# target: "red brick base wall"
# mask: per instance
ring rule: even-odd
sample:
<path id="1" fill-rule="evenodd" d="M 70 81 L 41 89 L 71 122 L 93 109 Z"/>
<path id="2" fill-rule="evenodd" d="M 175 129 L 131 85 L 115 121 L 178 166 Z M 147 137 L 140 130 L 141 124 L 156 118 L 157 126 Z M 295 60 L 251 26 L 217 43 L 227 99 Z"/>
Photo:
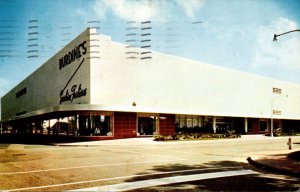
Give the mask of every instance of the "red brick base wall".
<path id="1" fill-rule="evenodd" d="M 115 112 L 114 115 L 114 137 L 115 139 L 122 138 L 130 138 L 135 137 L 137 136 L 136 129 L 136 118 L 137 114 L 135 113 L 131 113 Z"/>
<path id="2" fill-rule="evenodd" d="M 252 123 L 252 134 L 259 134 L 260 133 L 259 128 L 259 119 L 251 119 Z"/>
<path id="3" fill-rule="evenodd" d="M 171 135 L 176 133 L 175 119 L 175 115 L 171 115 L 167 114 L 168 115 L 160 115 L 159 124 L 159 134 L 164 135 Z"/>

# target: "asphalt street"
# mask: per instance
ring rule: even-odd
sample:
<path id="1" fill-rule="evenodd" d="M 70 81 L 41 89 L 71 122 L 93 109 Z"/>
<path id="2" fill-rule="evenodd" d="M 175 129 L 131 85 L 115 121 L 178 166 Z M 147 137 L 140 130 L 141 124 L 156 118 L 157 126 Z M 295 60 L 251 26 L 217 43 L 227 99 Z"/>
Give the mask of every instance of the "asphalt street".
<path id="1" fill-rule="evenodd" d="M 275 154 L 279 152 L 288 152 L 287 138 L 248 139 L 234 139 L 179 142 L 143 142 L 142 137 L 138 145 L 128 140 L 120 144 L 113 141 L 111 145 L 106 141 L 97 145 L 57 146 L 9 144 L 0 144 L 0 190 L 13 191 L 55 191 L 68 190 L 91 191 L 197 191 L 201 190 L 216 191 L 259 191 L 263 190 L 276 191 L 290 191 L 299 190 L 300 186 L 299 178 L 273 174 L 257 169 L 248 164 L 246 158 L 252 155 L 267 154 Z M 300 144 L 293 144 L 293 150 L 300 150 Z M 293 143 L 300 143 L 300 137 L 293 139 Z"/>

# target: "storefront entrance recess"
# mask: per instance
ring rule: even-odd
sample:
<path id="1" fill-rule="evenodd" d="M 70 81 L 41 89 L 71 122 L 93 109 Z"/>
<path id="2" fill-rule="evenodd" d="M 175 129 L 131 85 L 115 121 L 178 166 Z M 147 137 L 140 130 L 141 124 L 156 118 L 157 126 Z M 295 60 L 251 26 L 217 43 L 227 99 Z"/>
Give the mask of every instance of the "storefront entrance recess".
<path id="1" fill-rule="evenodd" d="M 138 135 L 153 135 L 156 130 L 156 123 L 155 116 L 151 116 L 149 117 L 138 117 Z"/>

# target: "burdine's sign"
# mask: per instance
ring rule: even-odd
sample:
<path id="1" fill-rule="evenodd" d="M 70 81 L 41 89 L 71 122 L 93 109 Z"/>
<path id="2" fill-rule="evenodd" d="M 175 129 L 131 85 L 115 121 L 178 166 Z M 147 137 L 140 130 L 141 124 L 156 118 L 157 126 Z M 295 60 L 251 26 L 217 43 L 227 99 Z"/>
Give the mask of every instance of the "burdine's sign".
<path id="1" fill-rule="evenodd" d="M 70 90 L 66 88 L 68 87 L 68 86 L 71 82 L 73 78 L 76 74 L 84 62 L 85 58 L 83 57 L 80 63 L 64 87 L 60 92 L 60 104 L 64 102 L 69 101 L 72 103 L 74 99 L 86 96 L 87 92 L 87 88 L 82 88 L 82 84 L 76 85 L 72 85 Z M 84 41 L 78 45 L 74 47 L 74 49 L 59 59 L 59 69 L 61 70 L 68 65 L 73 63 L 76 60 L 80 60 L 81 57 L 86 54 L 87 50 L 86 46 L 85 48 L 86 41 Z"/>
<path id="2" fill-rule="evenodd" d="M 86 42 L 86 41 L 83 42 L 79 44 L 80 45 L 75 46 L 73 50 L 69 52 L 59 59 L 59 68 L 60 70 L 73 62 L 77 59 L 79 59 L 84 55 L 86 54 L 87 50 L 85 46 Z"/>

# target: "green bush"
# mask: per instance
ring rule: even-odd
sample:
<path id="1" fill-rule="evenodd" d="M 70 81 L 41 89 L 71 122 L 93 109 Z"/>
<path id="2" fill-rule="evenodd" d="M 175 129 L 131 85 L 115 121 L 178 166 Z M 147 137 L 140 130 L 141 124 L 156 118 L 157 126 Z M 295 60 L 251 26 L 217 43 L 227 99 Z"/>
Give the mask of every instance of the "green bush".
<path id="1" fill-rule="evenodd" d="M 154 141 L 166 141 L 183 140 L 193 140 L 210 139 L 215 139 L 232 138 L 238 138 L 241 136 L 237 134 L 236 134 L 232 131 L 224 134 L 220 134 L 204 133 L 182 133 L 171 135 L 155 135 L 154 137 Z"/>

